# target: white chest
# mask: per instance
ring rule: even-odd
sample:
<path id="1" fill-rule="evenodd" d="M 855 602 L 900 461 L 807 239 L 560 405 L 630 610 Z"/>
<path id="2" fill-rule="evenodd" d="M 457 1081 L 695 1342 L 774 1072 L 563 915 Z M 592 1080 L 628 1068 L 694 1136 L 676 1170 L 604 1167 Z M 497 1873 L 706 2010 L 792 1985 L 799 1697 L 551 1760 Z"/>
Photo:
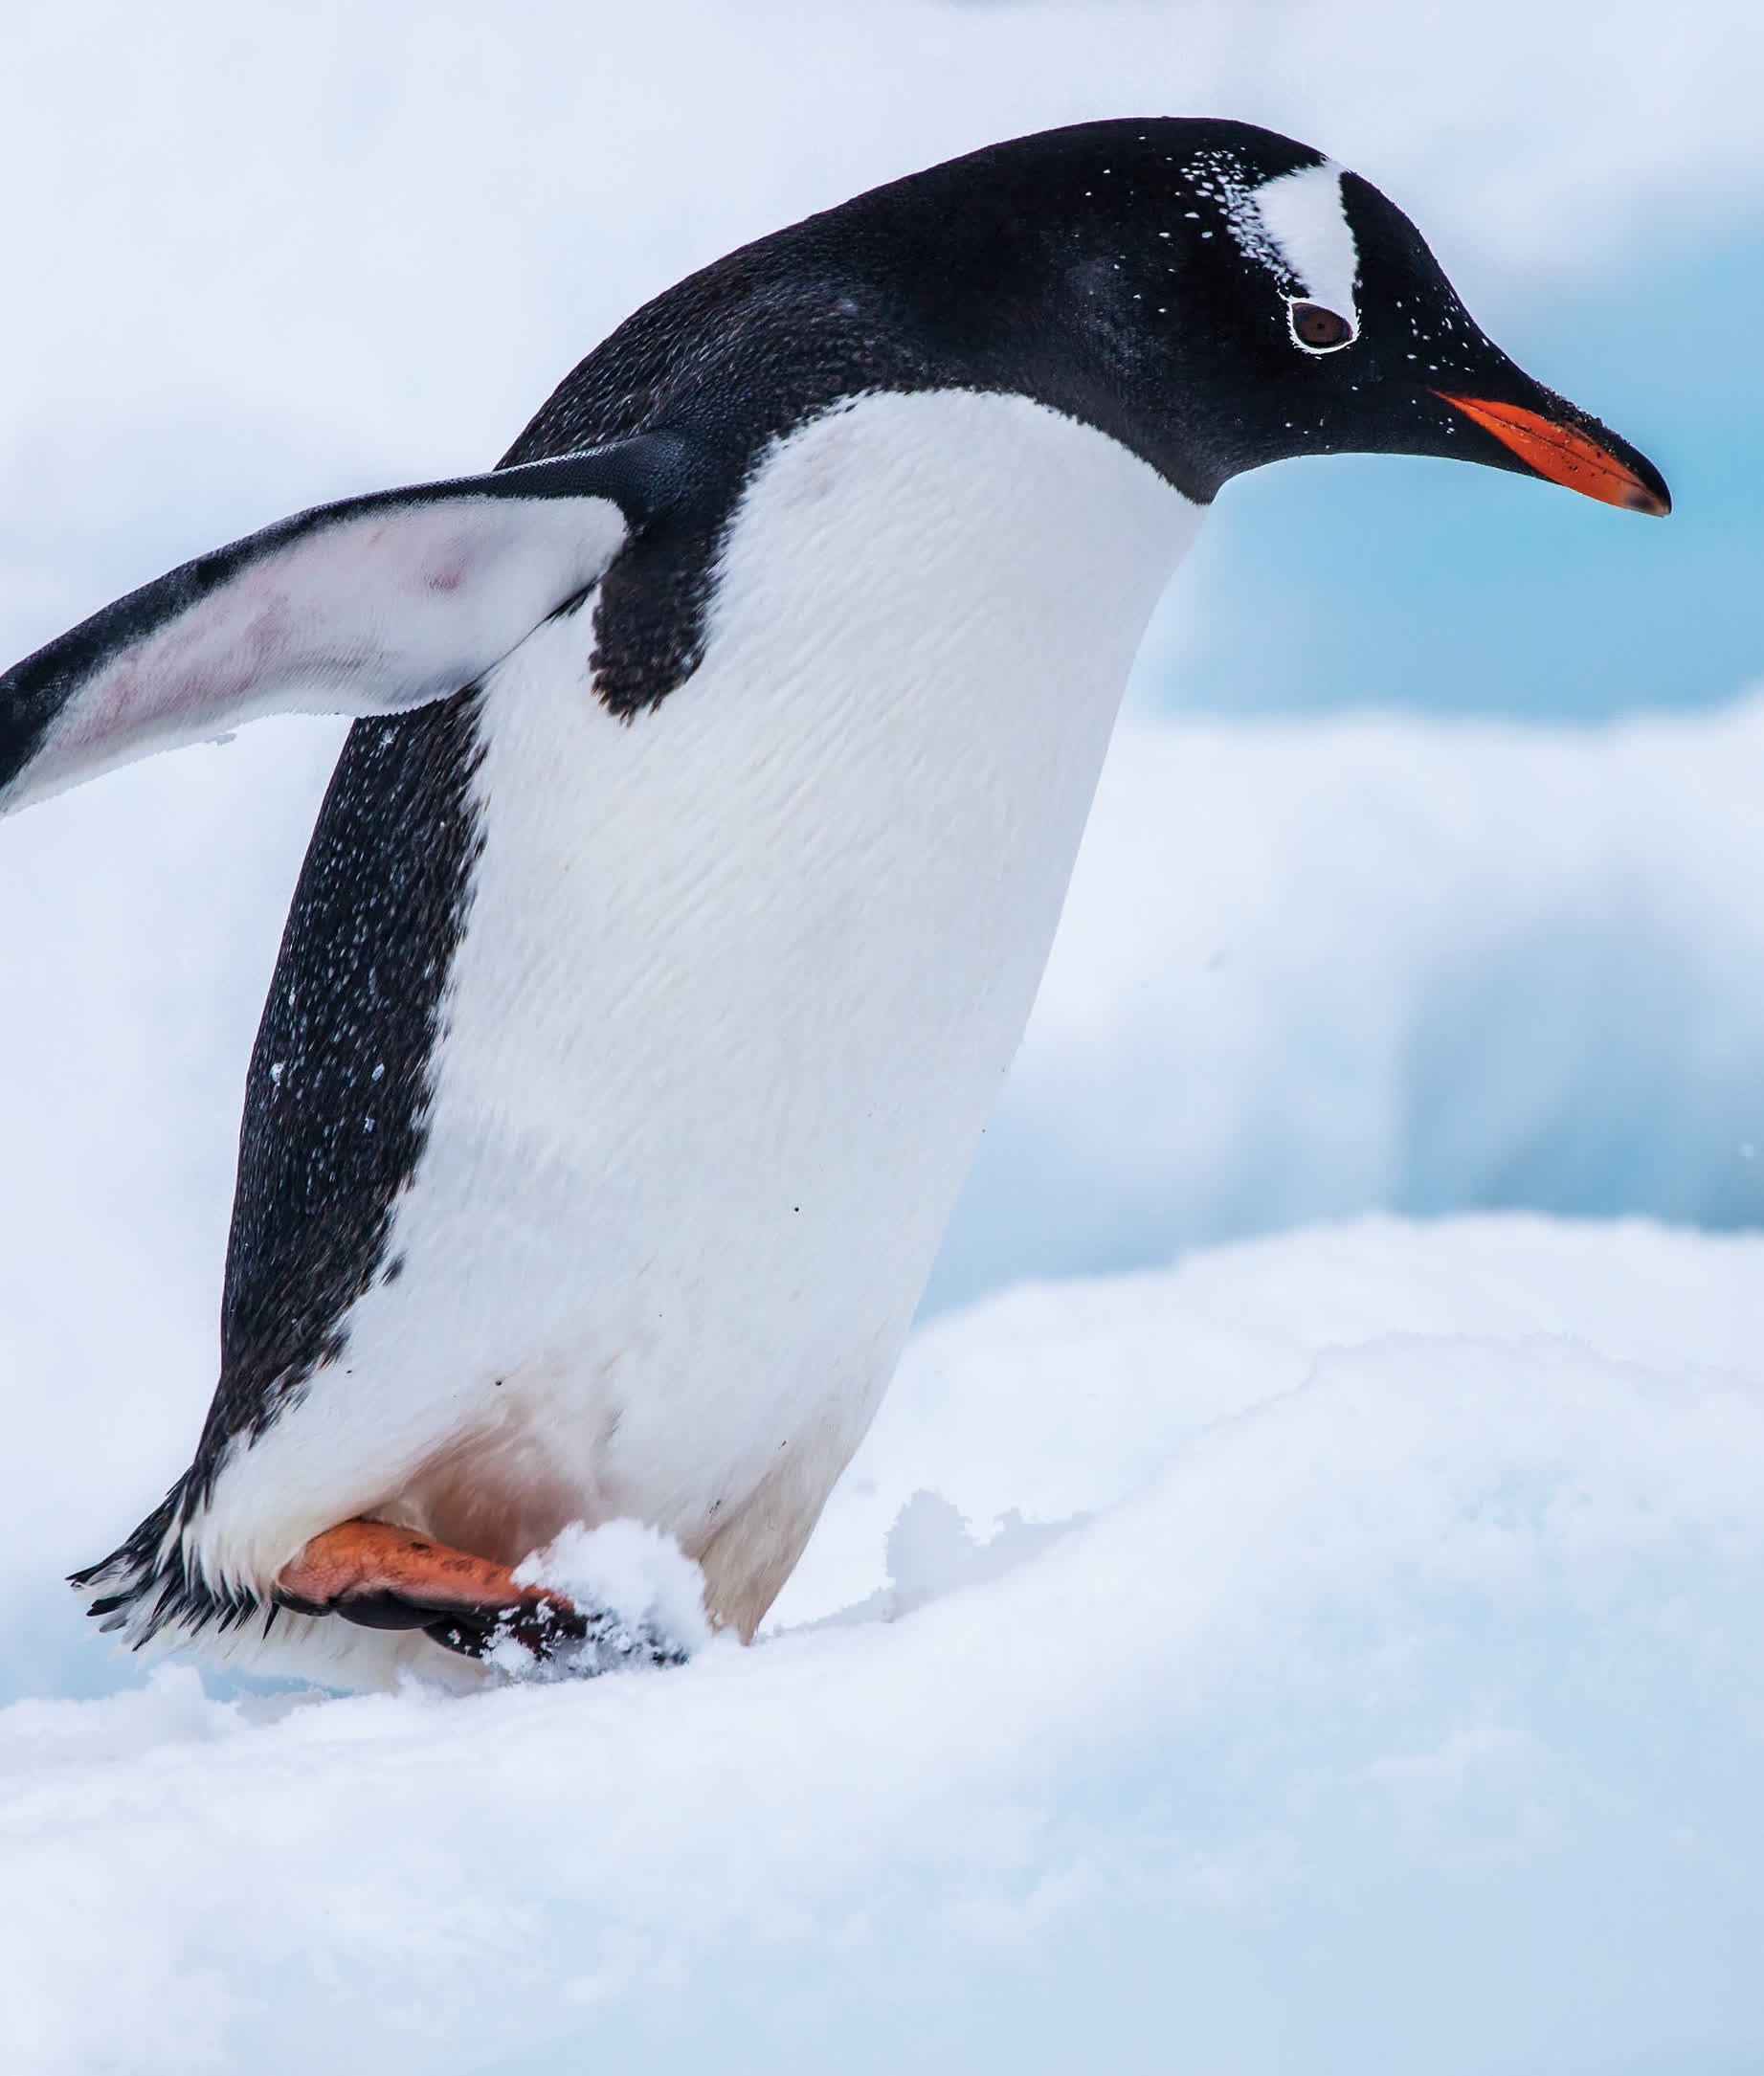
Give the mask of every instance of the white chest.
<path id="1" fill-rule="evenodd" d="M 526 1525 L 635 1511 L 697 1545 L 787 1463 L 804 1535 L 888 1377 L 963 1172 L 1018 1039 L 1046 956 L 1123 683 L 1148 614 L 1201 514 L 1113 441 L 1019 398 L 946 393 L 865 398 L 778 445 L 751 482 L 727 539 L 703 666 L 655 710 L 621 724 L 595 702 L 586 672 L 591 609 L 539 630 L 487 682 L 483 707 L 483 849 L 447 1002 L 428 1150 L 393 1225 L 402 1275 L 356 1308 L 349 1368 L 385 1404 L 387 1449 L 412 1462 L 488 1426 L 527 1437 L 545 1493 Z"/>

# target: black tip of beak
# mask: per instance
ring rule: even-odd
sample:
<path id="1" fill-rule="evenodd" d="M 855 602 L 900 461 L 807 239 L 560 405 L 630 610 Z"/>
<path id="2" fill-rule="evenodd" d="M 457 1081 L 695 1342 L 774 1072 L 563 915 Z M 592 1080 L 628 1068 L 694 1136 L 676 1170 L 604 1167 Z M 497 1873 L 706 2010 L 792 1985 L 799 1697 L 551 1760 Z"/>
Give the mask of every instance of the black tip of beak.
<path id="1" fill-rule="evenodd" d="M 1672 509 L 1670 491 L 1659 470 L 1638 451 L 1590 419 L 1551 398 L 1556 409 L 1544 412 L 1508 402 L 1438 391 L 1434 393 L 1486 431 L 1534 474 L 1603 502 L 1654 517 L 1666 517 Z"/>

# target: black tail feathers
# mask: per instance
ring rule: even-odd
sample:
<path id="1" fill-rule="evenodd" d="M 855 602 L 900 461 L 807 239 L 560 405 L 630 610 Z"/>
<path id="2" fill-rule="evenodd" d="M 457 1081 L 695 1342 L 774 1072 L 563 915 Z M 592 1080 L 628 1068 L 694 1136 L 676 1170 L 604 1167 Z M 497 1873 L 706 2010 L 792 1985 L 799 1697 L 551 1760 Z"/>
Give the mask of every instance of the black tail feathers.
<path id="1" fill-rule="evenodd" d="M 210 1630 L 229 1631 L 259 1612 L 273 1618 L 274 1610 L 247 1590 L 214 1586 L 187 1551 L 184 1530 L 192 1512 L 190 1480 L 188 1474 L 115 1551 L 95 1564 L 69 1576 L 70 1585 L 89 1597 L 88 1613 L 107 1632 L 120 1631 L 127 1647 L 137 1650 L 166 1631 L 180 1631 L 187 1640 Z"/>

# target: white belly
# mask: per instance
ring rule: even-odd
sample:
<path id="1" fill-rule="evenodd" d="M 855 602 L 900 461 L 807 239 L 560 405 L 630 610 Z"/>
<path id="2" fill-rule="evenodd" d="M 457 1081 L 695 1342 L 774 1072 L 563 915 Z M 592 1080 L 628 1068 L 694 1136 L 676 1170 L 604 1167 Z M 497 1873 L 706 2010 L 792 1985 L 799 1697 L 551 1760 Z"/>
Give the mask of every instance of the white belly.
<path id="1" fill-rule="evenodd" d="M 975 1141 L 1018 1041 L 1052 937 L 1124 680 L 1147 616 L 1201 514 L 1116 443 L 1023 399 L 951 393 L 862 399 L 780 443 L 751 483 L 728 540 L 703 666 L 655 710 L 621 724 L 594 701 L 586 671 L 592 606 L 540 630 L 491 677 L 483 697 L 482 855 L 447 998 L 427 1152 L 395 1214 L 389 1258 L 403 1265 L 354 1308 L 344 1359 L 222 1476 L 205 1538 L 227 1571 L 261 1573 L 334 1520 L 376 1508 L 493 1555 L 518 1556 L 569 1520 L 641 1516 L 704 1558 L 714 1611 L 749 1628 L 782 1581 L 884 1389 Z"/>

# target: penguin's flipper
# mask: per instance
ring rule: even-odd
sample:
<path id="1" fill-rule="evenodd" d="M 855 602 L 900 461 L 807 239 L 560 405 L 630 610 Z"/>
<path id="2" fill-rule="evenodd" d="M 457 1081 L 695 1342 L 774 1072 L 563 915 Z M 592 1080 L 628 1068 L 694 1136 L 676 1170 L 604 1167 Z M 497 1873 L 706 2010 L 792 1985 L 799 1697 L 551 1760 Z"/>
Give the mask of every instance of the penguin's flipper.
<path id="1" fill-rule="evenodd" d="M 0 676 L 0 815 L 155 751 L 209 738 L 275 711 L 371 715 L 415 708 L 468 685 L 601 576 L 625 541 L 686 495 L 692 459 L 683 440 L 654 434 L 492 474 L 364 496 L 300 514 L 189 563 L 110 605 Z"/>

